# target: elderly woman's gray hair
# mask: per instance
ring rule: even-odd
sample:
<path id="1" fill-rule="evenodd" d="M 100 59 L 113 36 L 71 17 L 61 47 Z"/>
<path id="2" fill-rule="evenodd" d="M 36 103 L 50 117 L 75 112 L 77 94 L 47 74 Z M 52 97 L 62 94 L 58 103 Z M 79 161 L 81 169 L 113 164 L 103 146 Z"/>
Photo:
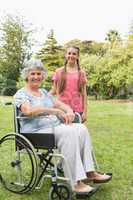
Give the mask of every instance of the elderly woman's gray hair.
<path id="1" fill-rule="evenodd" d="M 37 60 L 31 60 L 27 61 L 24 65 L 24 67 L 21 73 L 21 77 L 25 80 L 27 80 L 28 75 L 30 71 L 35 70 L 37 70 L 35 69 L 39 70 L 43 72 L 43 78 L 47 73 L 47 71 L 44 67 L 43 62 L 42 64 L 41 60 L 35 59 Z"/>

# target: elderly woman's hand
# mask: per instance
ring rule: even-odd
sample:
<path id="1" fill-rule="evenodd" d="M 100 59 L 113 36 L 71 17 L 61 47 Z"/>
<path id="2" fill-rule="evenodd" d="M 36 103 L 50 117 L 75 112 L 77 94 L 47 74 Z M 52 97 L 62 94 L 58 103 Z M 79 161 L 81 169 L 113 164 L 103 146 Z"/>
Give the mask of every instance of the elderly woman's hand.
<path id="1" fill-rule="evenodd" d="M 73 122 L 75 117 L 74 113 L 66 113 L 67 118 L 68 122 L 68 123 L 72 123 Z"/>
<path id="2" fill-rule="evenodd" d="M 57 116 L 62 119 L 63 119 L 64 123 L 68 124 L 73 122 L 75 116 L 74 113 L 70 112 L 67 112 L 67 113 L 59 109 L 57 109 Z"/>
<path id="3" fill-rule="evenodd" d="M 58 110 L 57 115 L 61 118 L 63 119 L 66 124 L 72 123 L 74 120 L 75 116 L 71 108 L 66 104 L 65 104 L 62 102 L 58 100 L 56 100 L 54 106 L 54 108 Z"/>
<path id="4" fill-rule="evenodd" d="M 62 122 L 63 121 L 65 123 L 67 123 L 68 120 L 67 119 L 66 113 L 64 111 L 60 109 L 56 109 L 56 114 L 59 118 L 59 120 L 60 118 Z"/>

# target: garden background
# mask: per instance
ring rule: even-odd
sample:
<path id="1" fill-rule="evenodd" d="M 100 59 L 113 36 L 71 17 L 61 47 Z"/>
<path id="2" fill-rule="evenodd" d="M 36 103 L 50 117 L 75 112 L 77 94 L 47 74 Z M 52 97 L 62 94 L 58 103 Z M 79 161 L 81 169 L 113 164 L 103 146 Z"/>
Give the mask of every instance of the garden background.
<path id="1" fill-rule="evenodd" d="M 32 47 L 35 42 L 32 34 L 34 31 L 30 26 L 17 16 L 7 15 L 0 25 L 0 137 L 1 137 L 8 133 L 13 131 L 13 113 L 12 106 L 7 104 L 12 101 L 12 97 L 17 90 L 24 85 L 19 73 L 23 67 L 26 60 L 33 57 L 41 59 L 48 70 L 48 75 L 44 86 L 49 90 L 52 84 L 51 77 L 56 68 L 63 65 L 64 61 L 64 50 L 67 45 L 75 45 L 80 47 L 80 64 L 86 71 L 88 81 L 87 85 L 88 101 L 88 116 L 87 125 L 90 130 L 92 137 L 95 151 L 98 162 L 102 171 L 109 171 L 113 172 L 113 178 L 111 182 L 104 184 L 96 194 L 90 199 L 99 200 L 132 200 L 133 192 L 133 179 L 132 175 L 133 163 L 133 147 L 132 143 L 133 139 L 133 61 L 133 29 L 131 24 L 127 38 L 123 40 L 117 30 L 109 30 L 106 35 L 104 42 L 98 42 L 90 40 L 82 41 L 78 39 L 73 39 L 65 44 L 59 45 L 54 34 L 54 29 L 50 30 L 46 40 L 36 54 L 33 54 Z M 34 191 L 32 194 L 20 195 L 13 194 L 7 191 L 0 185 L 0 200 L 14 200 L 33 199 L 43 200 L 48 199 L 49 182 L 46 182 L 40 192 Z"/>

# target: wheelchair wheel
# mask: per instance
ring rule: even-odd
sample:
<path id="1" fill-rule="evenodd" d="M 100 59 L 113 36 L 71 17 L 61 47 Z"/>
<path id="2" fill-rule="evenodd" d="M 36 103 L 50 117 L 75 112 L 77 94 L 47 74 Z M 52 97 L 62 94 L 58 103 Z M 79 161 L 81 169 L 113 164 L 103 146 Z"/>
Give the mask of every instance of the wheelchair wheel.
<path id="1" fill-rule="evenodd" d="M 28 192 L 33 189 L 36 185 L 37 180 L 38 176 L 38 166 L 36 154 L 35 155 L 34 149 L 28 140 L 23 136 L 19 134 L 15 134 L 14 133 L 4 136 L 0 141 L 0 180 L 4 187 L 8 190 L 15 193 L 24 193 Z"/>
<path id="2" fill-rule="evenodd" d="M 49 199 L 47 200 L 71 200 L 71 192 L 68 186 L 64 184 L 56 184 L 58 185 L 54 187 L 52 186 L 49 192 Z"/>

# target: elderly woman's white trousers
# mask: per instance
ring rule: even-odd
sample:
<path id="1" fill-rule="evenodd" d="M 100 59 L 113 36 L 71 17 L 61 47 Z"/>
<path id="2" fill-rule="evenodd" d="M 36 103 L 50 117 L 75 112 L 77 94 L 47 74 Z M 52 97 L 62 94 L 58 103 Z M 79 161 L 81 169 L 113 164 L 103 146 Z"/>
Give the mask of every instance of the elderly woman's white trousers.
<path id="1" fill-rule="evenodd" d="M 70 168 L 71 176 L 70 178 L 73 185 L 76 184 L 77 181 L 82 180 L 87 178 L 86 173 L 87 172 L 91 171 L 95 171 L 94 166 L 94 164 L 92 154 L 92 148 L 90 136 L 88 130 L 83 124 L 74 123 L 69 125 L 62 124 L 56 127 L 55 128 L 55 135 L 57 146 L 60 152 L 64 155 L 67 160 L 69 168 Z M 64 164 L 64 171 L 66 176 L 70 176 L 68 173 L 66 168 Z"/>

